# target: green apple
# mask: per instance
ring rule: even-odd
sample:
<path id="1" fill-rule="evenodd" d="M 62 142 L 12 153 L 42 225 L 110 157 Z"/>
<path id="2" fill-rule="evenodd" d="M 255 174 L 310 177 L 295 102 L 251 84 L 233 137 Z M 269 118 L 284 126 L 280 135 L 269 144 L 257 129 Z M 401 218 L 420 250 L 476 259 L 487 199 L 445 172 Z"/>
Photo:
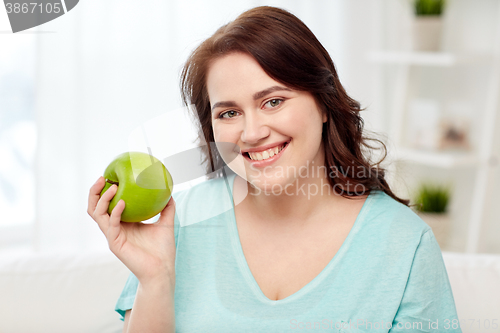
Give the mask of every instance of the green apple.
<path id="1" fill-rule="evenodd" d="M 101 196 L 105 192 L 114 184 L 118 186 L 117 191 L 110 203 L 108 210 L 109 215 L 121 198 L 125 201 L 125 208 L 121 216 L 121 221 L 126 222 L 140 222 L 153 217 L 162 211 L 165 207 L 170 199 L 173 188 L 173 183 L 171 175 L 161 161 L 154 157 L 148 154 L 140 152 L 126 152 L 116 157 L 108 166 L 104 173 L 106 184 L 101 192 Z"/>

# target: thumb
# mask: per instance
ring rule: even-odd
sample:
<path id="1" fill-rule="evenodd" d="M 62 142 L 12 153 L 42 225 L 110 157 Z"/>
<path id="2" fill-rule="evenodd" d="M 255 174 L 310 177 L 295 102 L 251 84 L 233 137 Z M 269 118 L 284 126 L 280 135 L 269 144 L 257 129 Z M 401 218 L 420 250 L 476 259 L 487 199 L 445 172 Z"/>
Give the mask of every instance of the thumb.
<path id="1" fill-rule="evenodd" d="M 165 208 L 161 211 L 160 216 L 157 222 L 156 223 L 163 225 L 173 226 L 174 224 L 175 210 L 175 201 L 173 197 L 171 197 L 168 203 Z"/>

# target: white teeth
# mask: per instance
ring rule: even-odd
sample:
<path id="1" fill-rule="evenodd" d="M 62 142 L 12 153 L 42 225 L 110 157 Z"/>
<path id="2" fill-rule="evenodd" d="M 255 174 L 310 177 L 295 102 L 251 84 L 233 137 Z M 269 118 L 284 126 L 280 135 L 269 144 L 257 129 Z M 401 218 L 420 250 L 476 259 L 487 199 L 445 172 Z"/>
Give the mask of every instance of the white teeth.
<path id="1" fill-rule="evenodd" d="M 272 157 L 277 154 L 283 149 L 285 145 L 282 145 L 284 146 L 272 148 L 259 153 L 249 152 L 248 154 L 252 160 L 264 160 L 269 158 Z"/>

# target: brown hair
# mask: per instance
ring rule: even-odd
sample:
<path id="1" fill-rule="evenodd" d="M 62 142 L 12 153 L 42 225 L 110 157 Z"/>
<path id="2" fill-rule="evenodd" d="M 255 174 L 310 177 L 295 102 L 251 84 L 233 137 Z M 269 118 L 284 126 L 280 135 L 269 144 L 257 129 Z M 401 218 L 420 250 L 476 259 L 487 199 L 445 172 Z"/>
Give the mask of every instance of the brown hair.
<path id="1" fill-rule="evenodd" d="M 356 184 L 364 189 L 383 191 L 399 202 L 408 206 L 410 200 L 398 198 L 391 190 L 385 179 L 385 170 L 379 166 L 388 154 L 385 144 L 379 140 L 362 136 L 364 122 L 360 115 L 360 103 L 348 96 L 340 82 L 334 65 L 327 51 L 303 22 L 291 13 L 275 7 L 261 6 L 246 11 L 233 21 L 223 26 L 194 50 L 184 66 L 181 76 L 181 92 L 184 103 L 195 107 L 196 116 L 199 120 L 200 135 L 208 144 L 205 148 L 205 161 L 209 161 L 209 172 L 221 170 L 224 162 L 210 143 L 215 141 L 212 129 L 210 104 L 206 84 L 207 73 L 211 62 L 218 58 L 233 52 L 243 52 L 255 58 L 265 72 L 273 79 L 293 89 L 310 92 L 327 115 L 327 122 L 323 124 L 322 140 L 324 144 L 326 169 L 339 171 L 333 176 L 331 171 L 327 176 L 330 184 L 337 191 L 338 187 L 343 188 L 341 195 L 345 197 L 358 196 L 348 188 L 357 189 Z M 377 141 L 383 145 L 384 155 L 380 161 L 372 164 L 362 153 L 362 146 L 373 149 L 366 141 Z"/>

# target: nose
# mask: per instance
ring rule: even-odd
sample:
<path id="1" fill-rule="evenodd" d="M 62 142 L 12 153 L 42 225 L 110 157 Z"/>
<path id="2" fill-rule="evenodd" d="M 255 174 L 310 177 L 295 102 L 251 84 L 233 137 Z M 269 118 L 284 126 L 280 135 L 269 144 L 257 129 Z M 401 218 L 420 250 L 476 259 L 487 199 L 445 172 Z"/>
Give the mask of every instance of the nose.
<path id="1" fill-rule="evenodd" d="M 254 112 L 246 112 L 244 120 L 244 127 L 241 136 L 241 140 L 248 144 L 256 144 L 261 140 L 269 136 L 271 130 L 265 120 L 265 116 Z"/>

